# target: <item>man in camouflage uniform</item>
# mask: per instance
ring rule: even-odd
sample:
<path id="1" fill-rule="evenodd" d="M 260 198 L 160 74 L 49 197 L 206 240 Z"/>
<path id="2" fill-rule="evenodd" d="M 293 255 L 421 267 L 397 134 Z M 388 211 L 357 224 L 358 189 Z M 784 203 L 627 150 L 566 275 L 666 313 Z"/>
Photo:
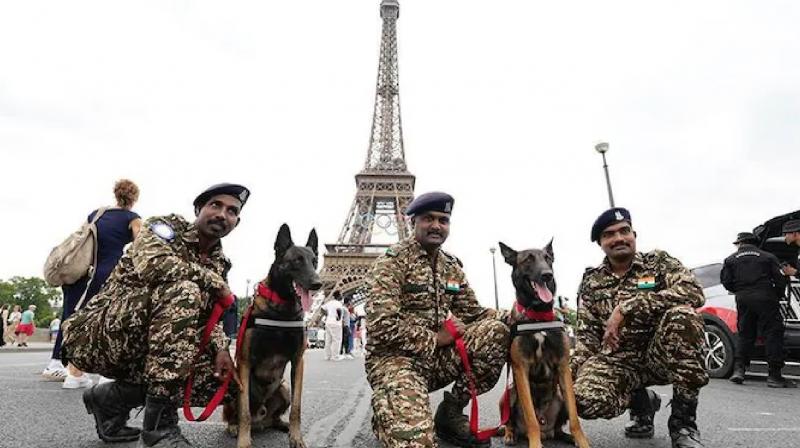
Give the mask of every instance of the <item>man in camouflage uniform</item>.
<path id="1" fill-rule="evenodd" d="M 428 193 L 420 196 L 409 205 L 405 213 L 413 218 L 414 235 L 387 250 L 376 262 L 368 280 L 369 294 L 366 306 L 366 316 L 369 333 L 365 368 L 372 388 L 373 430 L 385 448 L 437 447 L 428 394 L 455 381 L 452 392 L 446 392 L 435 416 L 436 434 L 442 439 L 461 447 L 484 447 L 490 444 L 478 442 L 470 432 L 467 418 L 461 412 L 470 399 L 463 366 L 453 344 L 454 340 L 444 328 L 444 321 L 451 316 L 464 340 L 470 355 L 478 394 L 486 392 L 496 384 L 506 359 L 510 333 L 507 324 L 508 314 L 481 307 L 468 283 L 459 260 L 440 249 L 449 234 L 449 220 L 454 200 L 445 193 Z"/>
<path id="2" fill-rule="evenodd" d="M 704 304 L 702 288 L 691 273 L 679 261 L 663 251 L 657 250 L 646 253 L 636 252 L 636 237 L 628 211 L 622 208 L 613 208 L 601 214 L 592 228 L 591 239 L 598 242 L 607 256 L 601 265 L 587 270 L 580 285 L 577 342 L 571 361 L 575 383 L 575 394 L 580 416 L 585 419 L 614 418 L 630 408 L 631 422 L 625 427 L 625 436 L 635 438 L 651 438 L 654 432 L 653 419 L 661 401 L 656 393 L 645 388 L 651 385 L 673 384 L 672 412 L 667 424 L 674 448 L 703 447 L 695 421 L 699 391 L 709 380 L 702 361 L 703 347 L 703 322 L 694 309 Z"/>
<path id="3" fill-rule="evenodd" d="M 240 185 L 218 184 L 201 193 L 194 201 L 196 219 L 192 224 L 176 214 L 151 218 L 145 222 L 139 235 L 121 259 L 102 290 L 83 308 L 64 323 L 64 357 L 81 370 L 101 374 L 116 381 L 95 386 L 84 393 L 83 399 L 88 411 L 95 416 L 98 435 L 107 443 L 140 439 L 140 447 L 191 447 L 178 428 L 177 409 L 182 402 L 182 391 L 190 370 L 194 370 L 193 406 L 205 406 L 233 364 L 228 351 L 228 342 L 219 323 L 213 330 L 207 350 L 196 360 L 200 338 L 216 301 L 232 295 L 225 279 L 232 264 L 223 253 L 220 240 L 238 225 L 240 212 L 250 193 Z M 126 426 L 130 410 L 146 404 L 142 431 Z"/>

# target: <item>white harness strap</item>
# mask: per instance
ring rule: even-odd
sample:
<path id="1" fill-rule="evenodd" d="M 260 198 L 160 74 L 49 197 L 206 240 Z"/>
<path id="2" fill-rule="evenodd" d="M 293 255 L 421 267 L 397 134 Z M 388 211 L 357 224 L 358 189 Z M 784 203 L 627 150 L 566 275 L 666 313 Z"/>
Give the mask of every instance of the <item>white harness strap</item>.
<path id="1" fill-rule="evenodd" d="M 305 328 L 305 321 L 280 321 L 268 319 L 260 318 L 254 318 L 254 325 L 257 326 L 275 327 L 284 328 Z"/>
<path id="2" fill-rule="evenodd" d="M 517 324 L 515 329 L 516 333 L 520 333 L 536 331 L 556 329 L 562 329 L 565 327 L 564 322 L 560 321 L 553 321 L 551 322 L 539 322 L 523 323 Z"/>

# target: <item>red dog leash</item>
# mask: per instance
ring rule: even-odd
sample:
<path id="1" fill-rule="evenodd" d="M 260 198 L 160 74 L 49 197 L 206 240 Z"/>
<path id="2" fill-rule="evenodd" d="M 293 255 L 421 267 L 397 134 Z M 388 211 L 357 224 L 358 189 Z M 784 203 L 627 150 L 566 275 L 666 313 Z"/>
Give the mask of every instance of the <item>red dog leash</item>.
<path id="1" fill-rule="evenodd" d="M 471 397 L 471 410 L 469 422 L 472 434 L 480 441 L 487 441 L 492 437 L 497 435 L 499 428 L 507 423 L 510 417 L 510 403 L 509 396 L 510 390 L 507 386 L 501 400 L 502 405 L 501 412 L 501 421 L 498 427 L 480 430 L 478 426 L 479 422 L 479 414 L 477 398 L 477 390 L 466 347 L 462 337 L 458 333 L 457 329 L 451 318 L 444 321 L 444 326 L 454 339 L 456 350 L 460 356 L 467 380 L 468 387 Z"/>
<path id="2" fill-rule="evenodd" d="M 222 401 L 227 391 L 234 372 L 233 370 L 229 371 L 218 389 L 206 407 L 205 407 L 200 416 L 195 417 L 190 408 L 192 387 L 194 374 L 194 367 L 192 367 L 189 372 L 184 393 L 184 397 L 183 410 L 185 418 L 189 421 L 203 421 L 210 417 Z M 195 359 L 196 361 L 206 349 L 211 334 L 214 328 L 220 320 L 221 316 L 235 301 L 235 296 L 232 294 L 226 297 L 220 298 L 215 302 L 211 315 L 207 321 L 198 351 Z M 249 318 L 253 306 L 249 306 L 247 311 L 244 317 L 237 337 L 236 352 L 238 353 L 244 336 L 245 324 Z"/>

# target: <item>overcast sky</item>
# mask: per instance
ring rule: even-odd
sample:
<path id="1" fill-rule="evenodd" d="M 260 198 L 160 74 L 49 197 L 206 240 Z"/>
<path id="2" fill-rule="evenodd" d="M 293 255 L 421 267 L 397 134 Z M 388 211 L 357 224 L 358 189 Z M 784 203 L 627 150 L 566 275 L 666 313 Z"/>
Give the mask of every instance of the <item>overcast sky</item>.
<path id="1" fill-rule="evenodd" d="M 800 3 L 791 1 L 577 1 L 573 2 L 402 0 L 398 30 L 402 115 L 407 163 L 417 178 L 416 191 L 445 190 L 456 198 L 447 249 L 461 259 L 482 304 L 494 304 L 490 248 L 501 240 L 516 249 L 542 246 L 553 236 L 559 293 L 574 297 L 584 267 L 601 262 L 602 251 L 588 240 L 593 219 L 608 206 L 601 159 L 592 146 L 602 139 L 611 143 L 608 158 L 616 203 L 631 209 L 641 251 L 661 247 L 691 266 L 719 261 L 732 251 L 735 233 L 797 208 L 800 127 Z M 356 190 L 353 176 L 363 167 L 370 132 L 381 27 L 377 0 L 271 2 L 142 1 L 138 2 L 0 2 L 0 198 L 1 278 L 38 275 L 49 250 L 80 224 L 90 210 L 113 201 L 113 181 L 126 176 L 139 184 L 142 194 L 135 210 L 144 217 L 175 212 L 191 218 L 193 196 L 214 182 L 240 182 L 253 190 L 239 228 L 224 240 L 225 251 L 235 264 L 229 279 L 234 292 L 244 293 L 246 279 L 263 279 L 273 258 L 272 247 L 280 223 L 288 222 L 298 243 L 315 227 L 322 242 L 335 243 Z M 514 299 L 510 271 L 497 253 L 500 306 L 509 306 Z"/>

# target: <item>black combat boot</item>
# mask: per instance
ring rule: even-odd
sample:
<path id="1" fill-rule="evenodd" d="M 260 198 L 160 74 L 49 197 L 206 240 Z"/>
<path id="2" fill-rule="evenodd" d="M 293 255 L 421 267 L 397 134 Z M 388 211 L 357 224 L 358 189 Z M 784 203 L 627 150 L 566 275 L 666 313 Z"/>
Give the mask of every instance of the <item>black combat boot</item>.
<path id="1" fill-rule="evenodd" d="M 83 401 L 88 413 L 93 415 L 96 423 L 96 431 L 101 440 L 108 443 L 124 442 L 138 440 L 141 430 L 127 426 L 130 410 L 144 405 L 145 394 L 143 386 L 114 381 L 96 385 L 83 392 Z"/>
<path id="2" fill-rule="evenodd" d="M 733 373 L 729 379 L 732 383 L 741 384 L 745 381 L 746 364 L 744 361 L 736 359 Z"/>
<path id="3" fill-rule="evenodd" d="M 668 420 L 668 425 L 670 436 L 672 440 L 672 448 L 705 448 L 700 439 L 700 434 L 696 424 L 696 412 L 698 401 L 697 399 L 688 400 L 675 394 L 671 402 L 672 410 L 671 415 Z"/>
<path id="4" fill-rule="evenodd" d="M 438 407 L 434 419 L 436 434 L 439 438 L 453 445 L 464 448 L 488 448 L 491 444 L 490 440 L 482 442 L 476 439 L 474 435 L 470 431 L 468 418 L 461 413 L 465 405 L 458 402 L 456 398 L 452 393 L 445 391 L 443 400 Z"/>
<path id="5" fill-rule="evenodd" d="M 654 435 L 654 416 L 661 406 L 661 398 L 656 392 L 643 388 L 633 390 L 631 397 L 631 404 L 629 412 L 630 416 L 630 422 L 625 425 L 625 436 L 629 438 L 652 438 Z"/>
<path id="6" fill-rule="evenodd" d="M 782 370 L 782 364 L 775 364 L 769 363 L 769 372 L 767 382 L 768 387 L 773 388 L 797 388 L 797 383 L 794 381 L 783 377 L 781 372 Z"/>
<path id="7" fill-rule="evenodd" d="M 147 396 L 144 414 L 143 428 L 138 448 L 192 448 L 192 446 L 182 434 L 178 426 L 178 421 L 177 406 L 169 399 L 165 397 L 151 396 Z"/>

